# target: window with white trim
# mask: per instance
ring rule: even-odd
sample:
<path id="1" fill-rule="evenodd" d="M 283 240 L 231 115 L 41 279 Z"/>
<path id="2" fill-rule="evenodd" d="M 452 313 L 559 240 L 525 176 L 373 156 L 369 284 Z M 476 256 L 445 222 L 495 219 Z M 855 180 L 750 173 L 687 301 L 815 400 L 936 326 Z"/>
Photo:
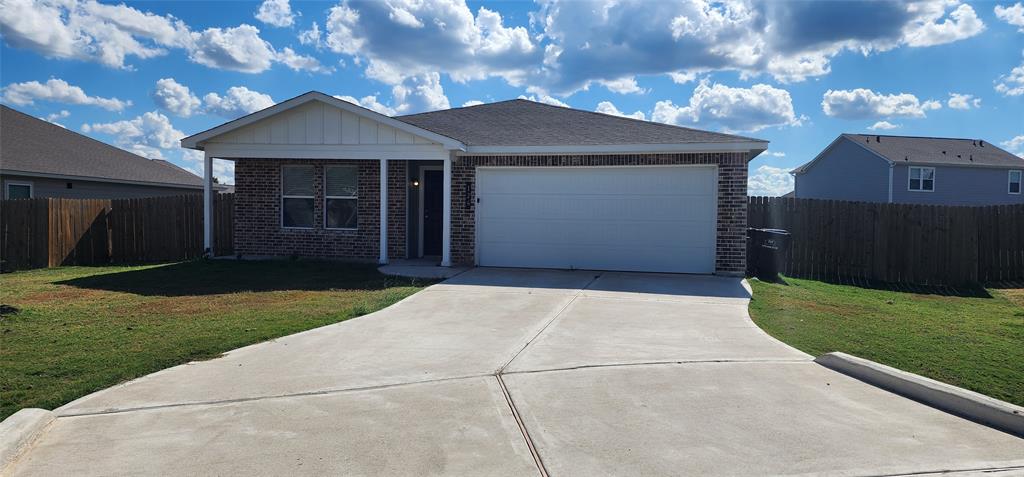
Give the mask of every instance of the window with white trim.
<path id="1" fill-rule="evenodd" d="M 329 166 L 325 168 L 324 181 L 324 213 L 325 229 L 356 229 L 358 225 L 358 166 Z"/>
<path id="2" fill-rule="evenodd" d="M 909 181 L 908 190 L 913 191 L 924 191 L 929 192 L 934 191 L 935 175 L 935 167 L 925 167 L 911 166 L 909 169 Z"/>
<path id="3" fill-rule="evenodd" d="M 313 166 L 281 166 L 281 193 L 282 227 L 289 228 L 314 228 L 314 170 Z"/>
<path id="4" fill-rule="evenodd" d="M 1008 194 L 1021 194 L 1022 176 L 1022 170 L 1010 170 L 1008 173 Z"/>
<path id="5" fill-rule="evenodd" d="M 17 182 L 11 181 L 6 183 L 4 193 L 6 199 L 16 199 L 33 198 L 33 184 L 30 182 Z"/>

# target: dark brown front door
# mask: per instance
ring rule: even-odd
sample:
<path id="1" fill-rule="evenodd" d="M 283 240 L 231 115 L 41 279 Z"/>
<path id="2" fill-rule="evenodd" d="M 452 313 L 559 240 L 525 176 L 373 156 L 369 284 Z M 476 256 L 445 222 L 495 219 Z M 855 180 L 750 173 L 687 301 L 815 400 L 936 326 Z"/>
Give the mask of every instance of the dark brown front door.
<path id="1" fill-rule="evenodd" d="M 443 171 L 424 170 L 423 197 L 423 247 L 422 254 L 426 256 L 439 256 L 442 252 L 442 226 L 443 204 Z"/>

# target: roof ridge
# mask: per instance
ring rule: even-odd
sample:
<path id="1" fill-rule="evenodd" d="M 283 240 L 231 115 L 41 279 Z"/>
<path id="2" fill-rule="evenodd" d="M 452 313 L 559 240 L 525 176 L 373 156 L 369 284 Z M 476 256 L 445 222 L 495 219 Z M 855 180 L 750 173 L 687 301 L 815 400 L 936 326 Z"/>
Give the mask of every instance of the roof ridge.
<path id="1" fill-rule="evenodd" d="M 895 135 L 889 134 L 859 133 L 842 133 L 842 135 L 849 136 L 874 136 L 896 138 L 919 139 L 929 139 L 952 140 L 975 141 L 985 141 L 984 139 L 976 138 L 960 138 L 950 137 L 928 136 Z M 989 144 L 995 144 L 990 142 L 989 142 Z"/>
<path id="2" fill-rule="evenodd" d="M 491 102 L 482 102 L 481 104 L 477 104 L 466 106 L 451 107 L 446 109 L 442 109 L 430 111 L 426 111 L 396 116 L 392 116 L 392 118 L 400 120 L 405 117 L 409 117 L 440 112 L 467 109 L 478 107 L 510 102 L 521 101 L 528 101 L 521 98 L 510 99 Z"/>

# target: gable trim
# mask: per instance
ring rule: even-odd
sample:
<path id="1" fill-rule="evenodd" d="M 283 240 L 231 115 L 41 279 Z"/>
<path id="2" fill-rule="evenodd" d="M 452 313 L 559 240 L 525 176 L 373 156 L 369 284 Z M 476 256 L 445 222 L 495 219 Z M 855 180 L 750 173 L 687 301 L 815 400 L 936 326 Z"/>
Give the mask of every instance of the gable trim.
<path id="1" fill-rule="evenodd" d="M 445 150 L 465 150 L 466 146 L 457 140 L 395 119 L 387 116 L 316 91 L 311 91 L 261 110 L 182 139 L 181 146 L 188 149 L 205 150 L 205 142 L 213 138 L 244 127 L 278 114 L 313 101 L 319 101 L 338 108 L 394 128 L 441 144 Z"/>

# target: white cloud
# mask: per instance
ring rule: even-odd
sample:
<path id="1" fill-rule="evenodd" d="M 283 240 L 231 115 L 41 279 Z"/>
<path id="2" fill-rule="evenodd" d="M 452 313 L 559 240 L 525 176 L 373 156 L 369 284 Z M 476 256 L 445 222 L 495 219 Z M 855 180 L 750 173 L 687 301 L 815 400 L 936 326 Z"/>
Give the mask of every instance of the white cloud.
<path id="1" fill-rule="evenodd" d="M 323 66 L 316 58 L 311 56 L 298 54 L 289 47 L 285 47 L 282 51 L 278 52 L 275 59 L 295 71 L 306 71 L 314 73 L 331 73 L 335 68 Z"/>
<path id="2" fill-rule="evenodd" d="M 647 93 L 646 89 L 640 87 L 637 83 L 635 77 L 624 77 L 614 80 L 600 80 L 597 82 L 613 93 L 623 94 L 640 93 Z"/>
<path id="3" fill-rule="evenodd" d="M 174 78 L 162 78 L 156 82 L 156 86 L 152 94 L 152 98 L 157 106 L 162 109 L 181 117 L 189 117 L 200 107 L 201 101 L 191 91 L 188 87 L 179 83 Z"/>
<path id="4" fill-rule="evenodd" d="M 1019 96 L 1024 94 L 1024 61 L 1022 64 L 1012 69 L 1010 73 L 1001 76 L 997 79 L 995 87 L 996 91 L 1006 96 Z"/>
<path id="5" fill-rule="evenodd" d="M 794 189 L 794 180 L 789 169 L 780 168 L 767 165 L 762 165 L 756 169 L 756 171 L 748 177 L 748 195 L 753 196 L 780 196 L 790 192 Z"/>
<path id="6" fill-rule="evenodd" d="M 1018 31 L 1024 33 L 1024 5 L 1018 2 L 1008 8 L 998 4 L 994 9 L 994 13 L 999 19 L 1019 28 Z"/>
<path id="7" fill-rule="evenodd" d="M 696 80 L 697 76 L 702 72 L 696 71 L 681 71 L 677 72 L 669 72 L 668 74 L 674 83 L 679 84 L 685 84 Z"/>
<path id="8" fill-rule="evenodd" d="M 387 116 L 392 116 L 396 115 L 395 109 L 378 101 L 377 95 L 369 95 L 359 99 L 351 96 L 343 95 L 336 96 L 336 98 L 349 102 L 374 111 Z"/>
<path id="9" fill-rule="evenodd" d="M 642 120 L 646 119 L 645 113 L 641 111 L 637 111 L 631 114 L 627 114 L 622 112 L 612 103 L 608 101 L 601 101 L 596 107 L 595 111 L 600 113 L 623 117 L 625 117 Z"/>
<path id="10" fill-rule="evenodd" d="M 395 85 L 392 89 L 393 100 L 398 105 L 394 108 L 398 114 L 406 114 L 443 109 L 448 109 L 450 105 L 440 82 L 440 73 L 433 72 L 407 77 L 402 83 Z"/>
<path id="11" fill-rule="evenodd" d="M 921 2 L 908 4 L 907 8 L 912 12 L 918 12 L 922 14 L 905 29 L 904 40 L 911 47 L 924 47 L 945 44 L 972 37 L 984 31 L 985 25 L 977 16 L 973 8 L 967 4 L 960 4 L 946 16 L 946 5 L 958 2 Z"/>
<path id="12" fill-rule="evenodd" d="M 69 104 L 96 106 L 111 111 L 121 111 L 132 105 L 132 101 L 113 98 L 106 98 L 87 95 L 82 88 L 72 85 L 62 79 L 52 78 L 43 83 L 36 81 L 31 81 L 20 83 L 12 83 L 2 88 L 4 101 L 20 106 L 31 105 L 37 100 Z"/>
<path id="13" fill-rule="evenodd" d="M 1018 135 L 1006 141 L 1000 143 L 1006 150 L 1019 156 L 1024 157 L 1024 135 Z"/>
<path id="14" fill-rule="evenodd" d="M 546 95 L 530 95 L 528 96 L 524 95 L 520 95 L 517 99 L 525 99 L 530 101 L 539 102 L 545 104 L 563 107 L 570 107 L 568 104 L 553 97 Z"/>
<path id="15" fill-rule="evenodd" d="M 317 22 L 313 22 L 309 30 L 304 30 L 299 33 L 298 38 L 301 44 L 309 46 L 313 46 L 319 49 L 323 46 L 322 37 L 322 33 Z"/>
<path id="16" fill-rule="evenodd" d="M 879 121 L 870 126 L 866 129 L 873 130 L 890 130 L 895 129 L 901 127 L 901 124 L 894 124 L 887 121 Z"/>
<path id="17" fill-rule="evenodd" d="M 235 86 L 228 89 L 224 97 L 212 92 L 203 96 L 204 110 L 209 113 L 232 119 L 264 109 L 275 104 L 270 95 L 251 90 L 243 86 Z"/>
<path id="18" fill-rule="evenodd" d="M 933 100 L 921 101 L 915 96 L 909 93 L 891 94 L 881 94 L 868 89 L 860 88 L 852 90 L 829 90 L 823 95 L 822 106 L 826 115 L 845 119 L 863 119 L 900 117 L 921 118 L 926 117 L 926 111 L 941 108 L 941 103 Z"/>
<path id="19" fill-rule="evenodd" d="M 277 27 L 288 27 L 293 25 L 295 16 L 292 11 L 288 0 L 264 0 L 255 15 L 255 18 L 266 24 Z"/>
<path id="20" fill-rule="evenodd" d="M 687 105 L 676 106 L 671 100 L 657 102 L 651 117 L 653 121 L 681 125 L 702 123 L 720 126 L 727 131 L 757 131 L 768 127 L 797 126 L 802 124 L 803 117 L 797 117 L 794 111 L 791 97 L 788 91 L 763 84 L 757 84 L 749 88 L 731 87 L 716 83 L 712 85 L 708 80 L 704 78 L 695 90 Z"/>
<path id="21" fill-rule="evenodd" d="M 786 153 L 784 152 L 770 151 L 766 151 L 762 154 L 777 157 L 785 157 Z"/>
<path id="22" fill-rule="evenodd" d="M 66 110 L 62 110 L 56 113 L 52 113 L 48 115 L 43 119 L 58 126 L 66 128 L 66 126 L 58 121 L 59 120 L 64 119 L 70 116 L 70 112 Z"/>
<path id="23" fill-rule="evenodd" d="M 947 106 L 952 109 L 967 110 L 974 108 L 980 108 L 981 104 L 981 98 L 976 98 L 970 94 L 951 93 L 949 93 L 950 98 L 947 101 Z"/>
<path id="24" fill-rule="evenodd" d="M 276 56 L 272 46 L 259 36 L 259 29 L 250 25 L 244 24 L 237 27 L 229 28 L 209 28 L 200 33 L 193 33 L 195 47 L 190 54 L 190 59 L 195 62 L 209 67 L 248 73 L 260 73 L 270 68 Z"/>
<path id="25" fill-rule="evenodd" d="M 479 100 L 471 100 L 464 102 L 461 107 L 468 107 L 473 106 L 480 105 L 484 104 L 484 102 Z"/>
<path id="26" fill-rule="evenodd" d="M 83 124 L 82 131 L 88 133 L 101 133 L 113 136 L 115 144 L 126 149 L 141 155 L 152 158 L 162 158 L 161 149 L 178 149 L 180 139 L 186 135 L 174 128 L 169 119 L 165 115 L 153 110 L 133 119 L 106 123 Z"/>

